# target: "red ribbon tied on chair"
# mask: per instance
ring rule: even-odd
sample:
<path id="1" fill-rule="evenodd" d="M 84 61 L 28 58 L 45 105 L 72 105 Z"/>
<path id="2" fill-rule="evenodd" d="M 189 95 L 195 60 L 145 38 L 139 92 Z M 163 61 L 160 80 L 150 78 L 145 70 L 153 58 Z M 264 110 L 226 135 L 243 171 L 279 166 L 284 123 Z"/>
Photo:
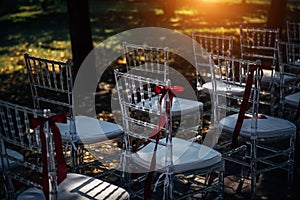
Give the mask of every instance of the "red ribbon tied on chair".
<path id="1" fill-rule="evenodd" d="M 155 93 L 159 94 L 163 94 L 162 95 L 159 101 L 160 101 L 160 105 L 165 95 L 168 93 L 169 95 L 170 101 L 172 106 L 172 101 L 174 96 L 175 97 L 177 92 L 178 93 L 185 91 L 184 90 L 184 88 L 180 86 L 154 86 L 154 89 Z"/>
<path id="2" fill-rule="evenodd" d="M 145 183 L 144 200 L 148 200 L 150 198 L 151 194 L 151 187 L 149 187 L 151 184 L 154 168 L 155 170 L 156 160 L 156 153 L 159 140 L 160 136 L 160 130 L 159 128 L 155 128 L 149 137 L 152 139 L 156 139 L 155 147 L 154 148 L 154 152 L 151 161 L 150 170 L 146 179 Z M 156 94 L 161 94 L 161 96 L 159 100 L 160 106 L 162 103 L 162 101 L 166 94 L 168 94 L 170 100 L 169 105 L 166 105 L 166 111 L 168 116 L 170 116 L 170 111 L 172 107 L 172 103 L 173 99 L 176 95 L 176 94 L 184 91 L 184 88 L 179 86 L 154 86 L 154 90 Z M 158 127 L 164 127 L 166 124 L 166 119 L 163 115 L 162 117 L 161 115 L 159 123 L 158 121 Z M 150 142 L 148 141 L 146 142 L 145 142 L 143 146 L 144 146 Z"/>
<path id="3" fill-rule="evenodd" d="M 246 84 L 242 102 L 240 109 L 235 127 L 233 132 L 232 139 L 232 144 L 231 144 L 234 148 L 238 146 L 238 137 L 241 130 L 244 119 L 247 119 L 247 115 L 246 117 L 245 114 L 248 108 L 247 105 L 248 101 L 250 97 L 251 91 L 251 87 L 253 82 L 254 74 L 258 68 L 260 73 L 262 69 L 268 69 L 269 67 L 269 65 L 250 65 L 249 68 L 249 72 Z M 264 116 L 259 114 L 258 119 L 262 119 L 267 118 Z"/>
<path id="4" fill-rule="evenodd" d="M 49 125 L 51 130 L 53 134 L 53 138 L 55 146 L 56 157 L 57 161 L 57 184 L 60 184 L 66 177 L 67 171 L 62 148 L 61 136 L 59 128 L 56 126 L 55 122 L 64 123 L 68 122 L 67 121 L 67 117 L 65 113 L 61 113 L 63 114 L 59 114 L 46 118 L 42 117 L 36 118 L 31 118 L 30 121 L 30 125 L 33 129 L 38 127 L 39 126 L 40 131 L 40 135 L 42 146 L 42 151 L 43 173 L 43 178 L 42 182 L 43 186 L 43 191 L 46 197 L 46 199 L 49 199 L 49 188 L 48 173 L 48 169 L 46 139 L 44 131 L 43 132 L 45 122 L 49 121 Z"/>

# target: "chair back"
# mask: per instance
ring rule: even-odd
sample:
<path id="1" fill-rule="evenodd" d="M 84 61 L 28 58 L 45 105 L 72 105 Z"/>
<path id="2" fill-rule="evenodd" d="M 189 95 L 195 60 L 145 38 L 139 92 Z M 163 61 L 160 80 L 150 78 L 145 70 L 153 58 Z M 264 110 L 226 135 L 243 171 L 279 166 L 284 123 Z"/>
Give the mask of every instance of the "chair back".
<path id="1" fill-rule="evenodd" d="M 163 81 L 165 81 L 168 79 L 169 71 L 169 51 L 167 47 L 153 47 L 140 44 L 130 44 L 132 43 L 123 42 L 123 52 L 125 56 L 126 60 L 126 69 L 127 71 L 131 70 L 135 70 L 140 71 L 147 73 L 147 75 L 158 78 Z"/>
<path id="2" fill-rule="evenodd" d="M 300 22 L 296 22 L 288 21 L 287 19 L 286 24 L 286 30 L 287 38 L 288 42 L 291 42 L 300 43 Z"/>
<path id="3" fill-rule="evenodd" d="M 195 59 L 197 80 L 196 85 L 197 83 L 197 89 L 200 90 L 203 83 L 207 81 L 203 80 L 203 79 L 207 78 L 207 80 L 210 80 L 211 76 L 210 71 L 210 61 L 209 63 L 210 54 L 220 56 L 225 56 L 230 57 L 232 56 L 233 46 L 233 40 L 232 36 L 222 36 L 205 34 L 194 32 L 192 33 L 193 45 L 194 57 Z M 201 75 L 200 73 L 201 70 Z"/>
<path id="4" fill-rule="evenodd" d="M 258 60 L 258 59 L 262 60 L 262 64 L 267 63 L 268 63 L 275 68 L 278 63 L 277 64 L 278 49 L 277 47 L 279 39 L 279 29 L 257 28 L 249 28 L 241 26 L 240 27 L 240 45 L 241 57 L 242 59 L 253 60 Z"/>
<path id="5" fill-rule="evenodd" d="M 73 82 L 72 78 L 71 65 L 70 61 L 63 62 L 45 59 L 32 56 L 26 53 L 24 56 L 25 61 L 32 94 L 34 108 L 39 109 L 44 109 L 48 108 L 55 113 L 64 112 L 68 112 L 71 117 L 72 115 L 72 96 Z"/>
<path id="6" fill-rule="evenodd" d="M 274 116 L 278 109 L 279 96 L 277 90 L 279 90 L 279 84 L 278 53 L 279 28 L 275 29 L 265 28 L 249 28 L 240 26 L 240 44 L 241 58 L 249 60 L 261 60 L 261 64 L 265 66 L 263 70 L 264 74 L 261 87 L 261 92 L 266 93 L 261 99 L 261 104 L 269 105 L 270 115 Z"/>
<path id="7" fill-rule="evenodd" d="M 260 85 L 255 84 L 255 82 L 249 84 L 249 74 L 251 74 L 251 78 L 259 83 L 261 74 L 259 74 L 257 70 L 253 71 L 252 68 L 260 63 L 260 61 L 254 61 L 224 57 L 218 57 L 219 61 L 218 65 L 212 65 L 211 69 L 212 77 L 212 83 L 214 99 L 214 104 L 213 108 L 214 124 L 219 126 L 219 120 L 228 115 L 229 114 L 237 113 L 241 111 L 241 105 L 243 104 L 248 114 L 253 115 L 258 112 Z M 246 94 L 248 96 L 246 99 L 247 102 L 244 102 Z M 255 72 L 255 75 L 252 74 Z"/>
<path id="8" fill-rule="evenodd" d="M 17 191 L 13 184 L 13 179 L 29 186 L 41 189 L 43 188 L 43 180 L 50 181 L 50 190 L 49 195 L 54 195 L 56 192 L 56 179 L 57 181 L 54 153 L 54 147 L 52 137 L 49 131 L 45 131 L 46 147 L 46 158 L 43 157 L 43 162 L 42 164 L 40 157 L 42 154 L 42 141 L 41 130 L 39 126 L 35 128 L 31 127 L 31 119 L 43 117 L 42 111 L 25 107 L 0 100 L 0 129 L 1 153 L 1 157 L 5 182 L 5 186 L 8 197 L 13 197 Z M 16 150 L 24 156 L 25 159 L 19 160 L 7 153 L 8 148 L 12 148 Z M 18 168 L 14 168 L 14 171 L 11 170 L 9 159 L 18 163 L 22 167 Z M 43 168 L 43 163 L 46 163 L 48 164 Z M 47 171 L 44 171 L 46 167 Z"/>
<path id="9" fill-rule="evenodd" d="M 170 101 L 168 95 L 169 94 L 159 94 L 155 92 L 155 87 L 165 87 L 167 84 L 167 82 L 156 79 L 152 79 L 128 73 L 122 73 L 117 70 L 115 72 L 116 84 L 119 100 L 121 107 L 123 122 L 123 128 L 126 136 L 130 136 L 144 140 L 149 140 L 155 142 L 154 138 L 157 133 L 162 131 L 166 134 L 172 134 L 172 131 L 169 126 L 172 120 L 166 121 L 166 109 L 167 101 Z M 130 141 L 127 141 L 127 145 L 131 145 Z"/>
<path id="10" fill-rule="evenodd" d="M 279 44 L 279 64 L 281 73 L 280 80 L 280 105 L 279 116 L 282 117 L 285 109 L 285 107 L 286 99 L 285 101 L 286 96 L 298 93 L 300 92 L 300 88 L 299 84 L 300 78 L 300 43 L 299 43 L 280 41 Z M 294 102 L 296 99 L 291 102 Z M 296 105 L 298 105 L 297 102 Z M 294 96 L 289 96 L 292 97 Z"/>

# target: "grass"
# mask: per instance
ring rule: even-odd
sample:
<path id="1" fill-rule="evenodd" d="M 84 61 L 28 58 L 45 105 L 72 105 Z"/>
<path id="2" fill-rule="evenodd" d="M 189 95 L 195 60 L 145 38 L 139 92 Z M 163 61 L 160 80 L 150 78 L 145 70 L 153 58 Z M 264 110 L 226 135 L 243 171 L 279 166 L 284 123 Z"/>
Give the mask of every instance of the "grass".
<path id="1" fill-rule="evenodd" d="M 174 1 L 173 9 L 174 13 L 170 18 L 166 17 L 166 9 L 160 1 L 150 2 L 138 0 L 132 1 L 106 1 L 90 1 L 90 10 L 93 40 L 96 45 L 103 40 L 110 36 L 129 29 L 138 27 L 151 26 L 163 27 L 178 30 L 188 35 L 193 31 L 221 34 L 230 34 L 237 35 L 239 24 L 245 24 L 252 26 L 265 26 L 267 19 L 266 17 L 270 1 L 264 0 L 247 0 L 248 4 L 244 6 L 241 5 L 241 0 L 226 0 L 212 1 L 196 0 Z M 64 1 L 56 1 L 45 10 L 42 10 L 37 0 L 32 2 L 24 0 L 1 0 L 0 25 L 5 28 L 1 30 L 0 47 L 0 73 L 9 73 L 24 68 L 24 63 L 22 57 L 23 53 L 28 52 L 37 56 L 45 57 L 58 60 L 71 59 L 71 47 L 69 35 L 67 9 Z M 288 9 L 289 13 L 288 18 L 295 18 L 296 14 L 300 8 L 299 4 L 289 4 Z"/>

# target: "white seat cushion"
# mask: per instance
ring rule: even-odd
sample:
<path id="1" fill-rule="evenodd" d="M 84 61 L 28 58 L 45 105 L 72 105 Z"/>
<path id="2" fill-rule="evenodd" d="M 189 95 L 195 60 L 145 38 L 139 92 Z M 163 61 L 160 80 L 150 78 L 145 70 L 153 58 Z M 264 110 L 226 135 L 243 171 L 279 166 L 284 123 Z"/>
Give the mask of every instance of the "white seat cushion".
<path id="1" fill-rule="evenodd" d="M 104 121 L 94 118 L 86 116 L 76 116 L 75 119 L 77 137 L 77 141 L 86 144 L 88 144 L 100 142 L 110 139 L 116 138 L 122 135 L 123 131 L 122 127 L 114 123 Z M 70 120 L 68 120 L 67 123 L 56 123 L 56 124 L 60 130 L 60 132 L 62 136 L 62 140 L 70 140 L 70 130 L 75 130 L 73 129 L 75 128 L 70 125 Z"/>
<path id="2" fill-rule="evenodd" d="M 262 82 L 267 82 L 268 84 L 271 80 L 272 71 L 270 70 L 263 70 Z M 296 76 L 291 74 L 291 75 L 284 74 L 283 79 L 284 83 L 286 83 L 294 81 L 297 79 Z M 274 77 L 274 79 L 275 83 L 279 83 L 280 81 L 280 72 L 276 71 Z"/>
<path id="3" fill-rule="evenodd" d="M 203 169 L 214 165 L 220 162 L 222 158 L 221 154 L 217 151 L 204 145 L 179 138 L 173 137 L 172 141 L 173 145 L 173 154 L 174 172 L 177 173 L 190 170 L 197 169 Z M 146 169 L 150 169 L 150 165 L 153 154 L 155 143 L 148 143 L 147 145 L 137 152 L 132 154 L 133 162 Z M 155 170 L 162 171 L 165 169 L 166 146 L 162 145 L 158 145 L 156 156 L 156 166 Z M 164 142 L 165 139 L 162 139 L 159 141 Z"/>
<path id="4" fill-rule="evenodd" d="M 257 126 L 257 137 L 260 138 L 273 138 L 280 137 L 293 134 L 296 132 L 296 128 L 294 124 L 287 120 L 270 116 L 264 116 L 267 118 L 258 119 Z M 234 130 L 238 116 L 238 114 L 234 114 L 223 118 L 220 122 L 221 126 L 223 126 L 223 130 L 227 131 L 232 133 Z M 252 132 L 255 130 L 251 127 L 251 123 L 252 119 L 248 118 L 244 119 L 240 133 L 240 136 L 246 137 L 250 137 Z"/>
<path id="5" fill-rule="evenodd" d="M 199 113 L 200 112 L 198 111 L 203 109 L 203 103 L 198 101 L 195 101 L 187 99 L 174 97 L 173 100 L 171 111 L 172 111 L 172 115 L 173 117 L 182 116 L 197 112 Z M 153 107 L 151 107 L 155 110 L 158 110 L 157 106 L 158 96 L 155 96 L 151 98 L 151 100 Z M 148 108 L 150 107 L 149 104 L 149 99 L 147 99 L 146 98 L 144 107 Z M 139 102 L 138 105 L 141 105 L 141 102 Z"/>
<path id="6" fill-rule="evenodd" d="M 230 93 L 234 95 L 237 95 L 242 96 L 244 92 L 245 88 L 237 85 L 229 84 L 225 84 L 227 83 L 217 81 L 216 83 L 217 85 L 217 92 L 222 93 L 222 92 L 226 93 Z M 202 85 L 204 86 L 201 86 L 211 92 L 213 89 L 213 87 L 212 82 L 208 82 Z"/>
<path id="7" fill-rule="evenodd" d="M 300 97 L 300 92 L 296 92 L 298 93 L 291 94 L 286 96 L 285 99 L 285 103 L 292 106 L 293 107 L 297 108 L 299 103 Z"/>
<path id="8" fill-rule="evenodd" d="M 120 200 L 125 199 L 130 199 L 129 193 L 124 189 L 110 183 L 97 179 L 87 176 L 80 174 L 68 173 L 66 178 L 58 187 L 58 199 L 82 200 L 95 199 L 108 199 L 112 200 L 116 199 Z M 17 199 L 25 199 L 23 200 L 32 199 L 34 200 L 39 199 L 45 199 L 43 191 L 35 188 L 29 188 L 19 195 Z"/>
<path id="9" fill-rule="evenodd" d="M 24 156 L 18 152 L 14 150 L 10 149 L 7 148 L 7 153 L 10 157 L 11 156 L 16 159 L 22 161 L 24 160 Z M 10 168 L 13 168 L 17 166 L 18 165 L 16 161 L 10 160 L 9 159 L 9 164 Z M 2 163 L 0 160 L 0 169 L 2 169 Z"/>
<path id="10" fill-rule="evenodd" d="M 42 190 L 40 189 L 31 187 L 31 188 L 26 189 L 26 190 L 19 195 L 17 196 L 17 200 L 46 200 L 45 196 Z"/>

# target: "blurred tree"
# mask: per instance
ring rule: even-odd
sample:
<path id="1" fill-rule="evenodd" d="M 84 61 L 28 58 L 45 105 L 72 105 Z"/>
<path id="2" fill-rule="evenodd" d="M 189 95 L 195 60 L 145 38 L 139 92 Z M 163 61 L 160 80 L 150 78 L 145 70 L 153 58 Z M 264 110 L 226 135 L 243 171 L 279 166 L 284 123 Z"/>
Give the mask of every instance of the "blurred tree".
<path id="1" fill-rule="evenodd" d="M 74 66 L 73 70 L 76 75 L 78 73 L 77 72 L 80 67 L 80 66 L 88 54 L 93 50 L 93 46 L 91 30 L 90 22 L 89 9 L 89 1 L 87 0 L 67 0 L 68 13 L 69 19 L 69 25 L 71 44 L 72 54 L 72 58 Z"/>
<path id="2" fill-rule="evenodd" d="M 168 1 L 164 0 L 160 0 L 158 1 L 164 12 L 164 17 L 165 15 L 166 20 L 168 20 L 174 17 L 175 17 L 175 12 L 177 4 L 177 0 Z"/>
<path id="3" fill-rule="evenodd" d="M 270 28 L 280 28 L 280 30 L 284 29 L 286 17 L 287 4 L 287 0 L 272 0 L 271 3 L 268 13 L 268 19 L 267 26 Z"/>

